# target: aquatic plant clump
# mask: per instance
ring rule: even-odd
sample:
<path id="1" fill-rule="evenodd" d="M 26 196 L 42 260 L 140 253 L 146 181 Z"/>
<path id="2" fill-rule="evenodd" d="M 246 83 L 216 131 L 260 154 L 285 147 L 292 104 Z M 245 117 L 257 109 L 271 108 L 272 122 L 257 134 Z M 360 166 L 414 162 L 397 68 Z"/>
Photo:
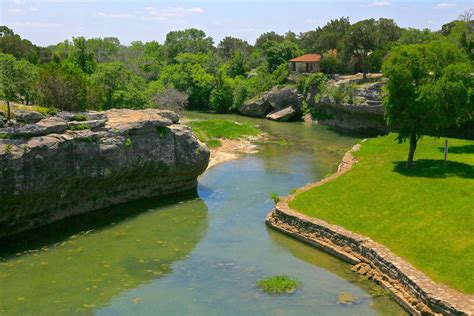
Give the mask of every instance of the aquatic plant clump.
<path id="1" fill-rule="evenodd" d="M 269 294 L 291 294 L 295 292 L 301 285 L 300 281 L 291 278 L 286 275 L 278 275 L 270 277 L 264 278 L 257 282 L 257 286 L 263 291 Z"/>

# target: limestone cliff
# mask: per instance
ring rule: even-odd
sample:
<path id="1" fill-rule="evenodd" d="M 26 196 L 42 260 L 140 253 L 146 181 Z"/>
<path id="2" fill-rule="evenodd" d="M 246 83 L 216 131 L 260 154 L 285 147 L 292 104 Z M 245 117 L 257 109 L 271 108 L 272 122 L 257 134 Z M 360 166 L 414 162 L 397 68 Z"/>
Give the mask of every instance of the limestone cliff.
<path id="1" fill-rule="evenodd" d="M 162 196 L 195 189 L 197 184 L 197 178 L 207 167 L 209 160 L 209 150 L 201 144 L 188 127 L 179 124 L 179 116 L 172 112 L 148 109 L 140 111 L 124 110 L 112 110 L 105 112 L 89 112 L 80 116 L 69 113 L 61 113 L 56 116 L 42 119 L 35 123 L 16 124 L 9 127 L 0 128 L 0 237 L 6 236 L 57 221 L 68 217 L 120 203 L 143 198 Z"/>

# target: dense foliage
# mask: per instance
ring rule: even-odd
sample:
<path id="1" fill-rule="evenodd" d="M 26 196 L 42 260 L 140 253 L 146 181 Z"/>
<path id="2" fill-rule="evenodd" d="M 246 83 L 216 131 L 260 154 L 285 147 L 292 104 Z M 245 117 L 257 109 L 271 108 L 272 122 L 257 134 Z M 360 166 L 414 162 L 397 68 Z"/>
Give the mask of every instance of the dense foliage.
<path id="1" fill-rule="evenodd" d="M 411 44 L 424 44 L 434 41 L 453 44 L 469 57 L 468 63 L 472 63 L 474 56 L 474 23 L 468 11 L 457 20 L 445 24 L 440 31 L 401 29 L 393 20 L 384 18 L 363 20 L 353 24 L 346 17 L 329 21 L 326 25 L 307 32 L 296 34 L 290 31 L 284 34 L 269 32 L 262 34 L 253 45 L 241 39 L 228 36 L 215 45 L 214 40 L 201 30 L 191 29 L 169 32 L 164 43 L 135 41 L 128 45 L 122 45 L 117 37 L 89 38 L 78 37 L 47 47 L 39 47 L 16 34 L 6 26 L 0 26 L 1 79 L 0 86 L 0 96 L 4 101 L 28 104 L 38 104 L 68 110 L 159 107 L 180 110 L 184 108 L 199 109 L 208 109 L 220 112 L 233 111 L 248 99 L 255 97 L 277 85 L 293 83 L 300 87 L 309 81 L 303 76 L 289 79 L 288 59 L 307 53 L 318 53 L 322 55 L 321 70 L 327 74 L 362 72 L 380 72 L 383 62 L 391 51 L 396 51 L 399 46 Z"/>
<path id="2" fill-rule="evenodd" d="M 407 167 L 412 167 L 417 141 L 423 135 L 438 135 L 446 128 L 453 126 L 458 126 L 468 120 L 474 109 L 474 80 L 473 75 L 474 69 L 465 53 L 455 45 L 447 42 L 433 42 L 426 44 L 416 44 L 401 46 L 393 49 L 383 66 L 384 73 L 389 79 L 386 89 L 387 93 L 385 100 L 386 116 L 388 125 L 397 132 L 399 141 L 410 140 L 410 146 Z"/>

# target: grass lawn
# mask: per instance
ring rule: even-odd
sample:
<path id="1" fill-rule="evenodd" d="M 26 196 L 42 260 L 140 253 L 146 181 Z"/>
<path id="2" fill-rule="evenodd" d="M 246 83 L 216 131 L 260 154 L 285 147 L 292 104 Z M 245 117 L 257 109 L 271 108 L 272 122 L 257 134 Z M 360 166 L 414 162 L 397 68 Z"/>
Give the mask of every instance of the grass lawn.
<path id="1" fill-rule="evenodd" d="M 449 139 L 450 151 L 448 161 L 445 166 L 442 159 L 444 139 L 426 137 L 420 140 L 415 156 L 415 168 L 411 170 L 404 168 L 408 150 L 408 144 L 398 144 L 393 135 L 368 140 L 355 155 L 359 161 L 349 172 L 331 182 L 298 195 L 290 204 L 292 208 L 308 215 L 322 219 L 367 236 L 389 247 L 394 253 L 408 261 L 437 282 L 444 283 L 465 293 L 474 293 L 474 141 Z"/>
<path id="2" fill-rule="evenodd" d="M 243 137 L 254 136 L 261 134 L 260 130 L 249 123 L 240 123 L 226 120 L 212 119 L 214 120 L 189 121 L 188 125 L 192 128 L 194 132 L 201 141 L 207 143 L 210 148 L 220 147 L 220 143 L 219 139 L 230 139 L 235 140 Z"/>

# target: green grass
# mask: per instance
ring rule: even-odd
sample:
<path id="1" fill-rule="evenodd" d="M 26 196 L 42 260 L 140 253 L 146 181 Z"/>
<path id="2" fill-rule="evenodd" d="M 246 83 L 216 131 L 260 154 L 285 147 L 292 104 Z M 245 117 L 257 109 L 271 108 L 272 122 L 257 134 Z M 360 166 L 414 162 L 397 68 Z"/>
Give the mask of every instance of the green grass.
<path id="1" fill-rule="evenodd" d="M 71 117 L 71 121 L 87 121 L 88 119 L 88 118 L 87 114 L 76 114 Z"/>
<path id="2" fill-rule="evenodd" d="M 245 137 L 256 136 L 262 133 L 259 129 L 248 123 L 241 123 L 232 121 L 215 119 L 216 120 L 190 121 L 188 124 L 192 129 L 201 142 L 205 142 L 209 147 L 214 148 L 221 146 L 219 139 L 229 139 L 236 140 Z"/>
<path id="3" fill-rule="evenodd" d="M 69 129 L 75 131 L 86 130 L 90 129 L 90 126 L 89 125 L 85 123 L 80 123 L 82 124 L 79 124 L 71 126 L 70 127 Z"/>
<path id="4" fill-rule="evenodd" d="M 270 294 L 283 294 L 285 293 L 290 294 L 295 292 L 299 288 L 301 284 L 298 280 L 292 279 L 286 275 L 278 275 L 276 276 L 268 277 L 261 280 L 257 282 L 257 286 L 263 291 Z"/>
<path id="5" fill-rule="evenodd" d="M 15 104 L 11 104 L 11 108 L 13 116 L 14 116 L 15 109 L 16 110 L 20 110 L 35 111 L 40 113 L 46 116 L 56 115 L 58 112 L 57 108 L 39 106 L 35 105 L 26 105 L 14 103 Z M 0 107 L 0 112 L 4 112 L 6 115 L 7 111 L 7 105 L 1 102 Z"/>
<path id="6" fill-rule="evenodd" d="M 408 149 L 408 144 L 397 144 L 394 134 L 383 137 L 369 140 L 362 145 L 362 149 L 355 154 L 359 162 L 347 173 L 331 182 L 298 195 L 290 204 L 292 208 L 308 215 L 322 219 L 367 236 L 387 246 L 397 255 L 407 260 L 434 280 L 446 284 L 463 292 L 474 293 L 474 141 L 449 139 L 450 152 L 446 166 L 443 162 L 443 147 L 444 139 L 425 137 L 419 143 L 415 156 L 415 168 L 409 171 L 404 167 Z"/>

